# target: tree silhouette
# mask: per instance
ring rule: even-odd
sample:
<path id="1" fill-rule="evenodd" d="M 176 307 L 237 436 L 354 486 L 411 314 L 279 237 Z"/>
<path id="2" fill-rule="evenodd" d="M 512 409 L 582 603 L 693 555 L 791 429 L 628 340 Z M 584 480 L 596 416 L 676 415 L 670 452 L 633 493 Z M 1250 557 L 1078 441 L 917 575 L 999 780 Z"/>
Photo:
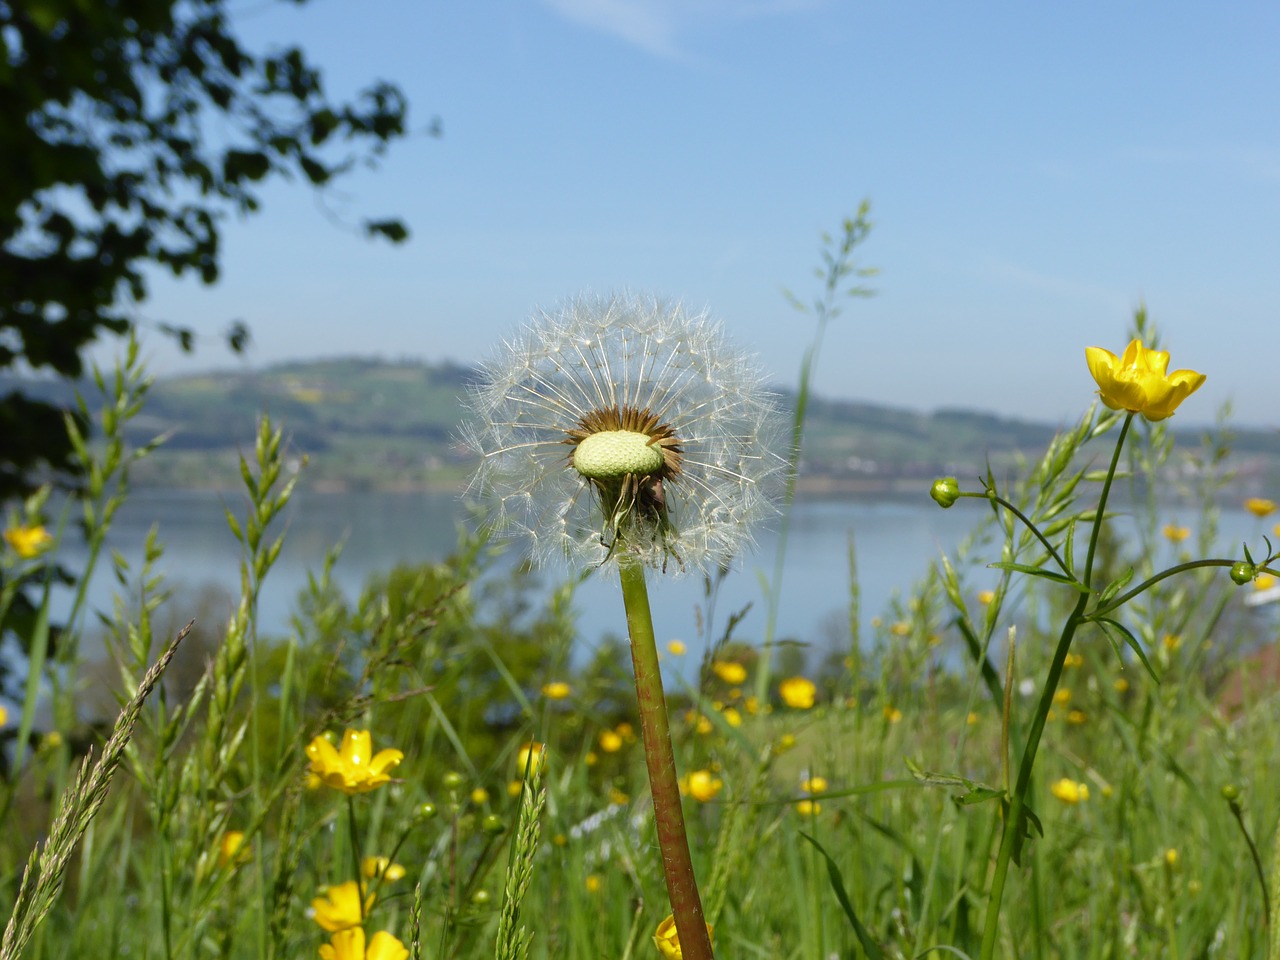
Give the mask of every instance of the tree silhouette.
<path id="1" fill-rule="evenodd" d="M 379 157 L 391 141 L 405 134 L 407 104 L 399 88 L 376 82 L 350 103 L 332 103 L 324 93 L 320 75 L 297 48 L 261 53 L 247 51 L 235 36 L 222 0 L 0 0 L 0 154 L 5 161 L 0 183 L 0 371 L 23 364 L 71 378 L 81 374 L 83 350 L 103 331 L 124 332 L 131 323 L 131 309 L 148 295 L 144 268 L 157 266 L 213 284 L 219 273 L 221 217 L 258 211 L 258 186 L 274 175 L 294 176 L 320 188 L 358 163 Z M 73 462 L 60 408 L 14 389 L 0 399 L 0 501 L 27 493 L 49 469 L 67 478 Z M 408 237 L 403 223 L 390 219 L 364 222 L 365 232 L 397 243 Z M 238 324 L 228 333 L 232 349 L 242 348 L 247 332 Z M 191 330 L 167 326 L 186 349 L 193 343 Z"/>

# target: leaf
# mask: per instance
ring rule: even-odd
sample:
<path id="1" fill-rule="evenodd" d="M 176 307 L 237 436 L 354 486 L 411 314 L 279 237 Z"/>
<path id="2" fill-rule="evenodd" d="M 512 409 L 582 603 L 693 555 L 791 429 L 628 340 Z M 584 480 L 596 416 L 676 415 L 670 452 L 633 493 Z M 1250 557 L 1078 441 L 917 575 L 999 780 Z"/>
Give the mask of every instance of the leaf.
<path id="1" fill-rule="evenodd" d="M 858 918 L 845 889 L 841 873 L 834 861 L 817 840 L 800 830 L 800 835 L 817 849 L 826 862 L 829 878 L 832 888 L 864 951 L 871 960 L 883 960 L 884 955 L 870 933 Z"/>
<path id="2" fill-rule="evenodd" d="M 1160 680 L 1150 663 L 1138 639 L 1120 622 L 1106 617 L 1101 617 L 1094 621 L 1100 626 L 1111 641 L 1115 644 L 1108 627 L 1113 628 L 1121 634 L 1127 644 L 1137 656 L 1155 683 L 1160 684 Z"/>
<path id="3" fill-rule="evenodd" d="M 395 219 L 376 221 L 366 221 L 364 225 L 366 235 L 370 237 L 382 236 L 394 243 L 401 243 L 408 239 L 409 231 L 402 221 Z"/>
<path id="4" fill-rule="evenodd" d="M 1042 567 L 1005 561 L 999 561 L 988 564 L 989 568 L 1005 570 L 1042 578 L 1070 586 L 1082 593 L 1089 593 L 1089 588 L 1074 579 L 1067 576 Z"/>
<path id="5" fill-rule="evenodd" d="M 1131 565 L 1121 576 L 1109 583 L 1102 593 L 1098 602 L 1100 607 L 1106 606 L 1132 579 L 1134 575 L 1134 569 Z"/>

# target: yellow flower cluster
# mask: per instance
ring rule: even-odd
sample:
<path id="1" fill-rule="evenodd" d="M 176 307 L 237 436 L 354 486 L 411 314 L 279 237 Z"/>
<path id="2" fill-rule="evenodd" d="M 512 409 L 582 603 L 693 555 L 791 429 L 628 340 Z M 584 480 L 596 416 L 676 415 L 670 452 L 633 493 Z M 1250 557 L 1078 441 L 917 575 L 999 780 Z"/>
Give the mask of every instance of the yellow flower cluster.
<path id="1" fill-rule="evenodd" d="M 1066 778 L 1062 778 L 1050 785 L 1050 791 L 1056 799 L 1069 805 L 1075 805 L 1089 799 L 1089 789 L 1087 784 Z"/>
<path id="2" fill-rule="evenodd" d="M 5 530 L 3 536 L 5 542 L 21 559 L 31 559 L 39 555 L 53 542 L 53 538 L 43 525 L 18 525 Z"/>

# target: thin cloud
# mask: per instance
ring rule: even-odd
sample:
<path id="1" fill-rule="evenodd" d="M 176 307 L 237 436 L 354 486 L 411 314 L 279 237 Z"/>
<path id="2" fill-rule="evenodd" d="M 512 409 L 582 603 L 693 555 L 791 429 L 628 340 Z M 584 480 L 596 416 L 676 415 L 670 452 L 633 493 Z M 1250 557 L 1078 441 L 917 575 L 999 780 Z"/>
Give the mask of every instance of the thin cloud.
<path id="1" fill-rule="evenodd" d="M 665 59 L 684 59 L 688 56 L 681 43 L 692 31 L 740 20 L 789 15 L 812 9 L 820 5 L 823 0 L 543 0 L 548 7 L 566 19 L 622 40 L 652 55 Z"/>

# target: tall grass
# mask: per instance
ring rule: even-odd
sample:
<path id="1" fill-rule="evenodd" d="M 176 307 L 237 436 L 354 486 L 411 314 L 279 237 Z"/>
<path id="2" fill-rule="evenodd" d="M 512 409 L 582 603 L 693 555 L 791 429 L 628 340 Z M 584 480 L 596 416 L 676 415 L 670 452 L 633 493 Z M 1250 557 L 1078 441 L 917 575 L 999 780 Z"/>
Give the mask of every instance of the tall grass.
<path id="1" fill-rule="evenodd" d="M 482 580 L 496 549 L 464 531 L 449 561 L 387 572 L 356 598 L 341 597 L 327 578 L 335 555 L 321 558 L 288 637 L 259 635 L 256 600 L 268 591 L 292 488 L 281 431 L 265 418 L 242 465 L 243 491 L 227 522 L 244 549 L 240 594 L 226 623 L 217 625 L 198 682 L 182 690 L 151 664 L 169 662 L 155 624 L 191 599 L 163 579 L 163 544 L 154 535 L 138 568 L 115 560 L 124 599 L 100 626 L 116 669 L 120 718 L 89 714 L 76 695 L 86 665 L 70 654 L 33 659 L 20 721 L 5 729 L 9 766 L 0 859 L 9 923 L 3 956 L 296 957 L 338 940 L 310 915 L 327 890 L 360 877 L 375 900 L 360 912 L 369 938 L 384 930 L 421 957 L 654 958 L 653 931 L 667 911 L 629 679 L 610 651 L 573 670 L 572 585 L 544 584 L 525 571 Z M 803 669 L 819 691 L 813 707 L 788 707 L 771 678 L 777 663 L 741 646 L 725 645 L 696 688 L 672 697 L 678 768 L 707 774 L 685 797 L 690 843 L 721 958 L 976 957 L 980 947 L 1018 744 L 1026 739 L 1074 591 L 1021 568 L 1053 565 L 1045 544 L 1008 510 L 977 506 L 974 535 L 884 611 L 854 660 L 846 643 Z M 994 928 L 999 957 L 1280 957 L 1267 909 L 1277 910 L 1280 704 L 1273 685 L 1248 682 L 1280 629 L 1276 604 L 1244 604 L 1256 590 L 1207 567 L 1159 581 L 1122 611 L 1138 651 L 1100 631 L 1082 632 L 1062 663 L 1025 799 L 1029 819 Z M 1097 582 L 1139 581 L 1205 552 L 1231 460 L 1225 433 L 1188 456 L 1154 424 L 1132 428 L 1112 509 L 1131 515 L 1130 534 L 1103 533 L 1096 547 Z M 1055 546 L 1091 518 L 1117 418 L 1091 410 L 1018 475 L 998 479 L 999 495 Z M 391 783 L 353 796 L 307 785 L 308 742 L 347 729 L 371 730 L 375 747 L 404 751 Z M 55 635 L 40 584 L 58 547 L 33 558 L 4 551 L 4 583 L 34 593 L 41 618 L 5 622 Z M 135 454 L 108 442 L 83 451 L 102 477 Z M 125 399 L 138 367 L 129 357 L 106 391 Z M 407 875 L 362 873 L 366 856 L 390 857 Z M 47 506 L 36 500 L 11 515 L 10 527 L 38 522 Z M 62 649 L 82 647 L 90 621 L 77 613 Z M 1174 508 L 1192 536 L 1174 543 L 1163 532 Z M 543 767 L 517 758 L 528 743 L 545 744 Z M 769 627 L 746 618 L 736 631 L 763 639 Z M 92 508 L 104 538 L 114 511 Z M 1250 546 L 1258 560 L 1269 517 Z M 127 419 L 140 407 L 110 403 Z"/>

